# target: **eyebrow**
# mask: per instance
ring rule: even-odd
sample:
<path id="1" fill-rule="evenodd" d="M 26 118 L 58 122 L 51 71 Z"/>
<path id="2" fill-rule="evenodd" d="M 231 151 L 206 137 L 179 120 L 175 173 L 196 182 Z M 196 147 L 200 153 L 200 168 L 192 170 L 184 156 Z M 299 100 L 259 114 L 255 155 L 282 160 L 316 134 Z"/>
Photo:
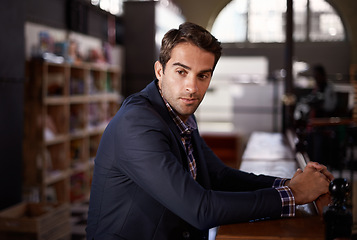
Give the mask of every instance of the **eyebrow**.
<path id="1" fill-rule="evenodd" d="M 173 63 L 174 66 L 180 66 L 188 70 L 190 70 L 192 69 L 188 66 L 179 62 Z M 213 71 L 213 69 L 209 68 L 211 69 L 201 70 L 200 73 L 204 73 L 208 72 L 212 73 Z"/>

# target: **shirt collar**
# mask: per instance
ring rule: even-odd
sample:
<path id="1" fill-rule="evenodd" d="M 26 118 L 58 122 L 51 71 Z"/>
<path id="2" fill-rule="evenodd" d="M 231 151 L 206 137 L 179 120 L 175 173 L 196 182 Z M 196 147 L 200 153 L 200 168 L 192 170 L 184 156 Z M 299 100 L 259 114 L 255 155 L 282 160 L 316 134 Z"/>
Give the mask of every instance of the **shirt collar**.
<path id="1" fill-rule="evenodd" d="M 182 120 L 177 114 L 175 111 L 163 96 L 160 88 L 158 87 L 159 92 L 168 110 L 171 117 L 180 131 L 180 134 L 190 134 L 195 130 L 197 129 L 197 125 L 192 115 L 190 115 L 185 124 Z"/>

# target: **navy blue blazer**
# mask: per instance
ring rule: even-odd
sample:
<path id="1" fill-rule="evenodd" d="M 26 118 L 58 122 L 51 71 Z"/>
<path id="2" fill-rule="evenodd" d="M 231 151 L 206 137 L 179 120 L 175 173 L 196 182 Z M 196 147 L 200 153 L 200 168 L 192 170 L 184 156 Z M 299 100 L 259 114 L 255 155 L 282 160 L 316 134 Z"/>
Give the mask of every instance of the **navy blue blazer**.
<path id="1" fill-rule="evenodd" d="M 140 92 L 127 98 L 104 132 L 97 153 L 95 161 L 88 215 L 87 239 L 107 240 L 112 239 L 146 240 L 206 239 L 209 228 L 221 225 L 269 217 L 274 218 L 280 217 L 282 205 L 279 193 L 271 187 L 276 177 L 256 175 L 229 168 L 213 153 L 200 136 L 197 129 L 193 134 L 193 140 L 194 151 L 197 167 L 197 177 L 196 182 L 191 176 L 188 170 L 187 158 L 178 130 L 169 113 L 158 91 L 155 80 Z"/>

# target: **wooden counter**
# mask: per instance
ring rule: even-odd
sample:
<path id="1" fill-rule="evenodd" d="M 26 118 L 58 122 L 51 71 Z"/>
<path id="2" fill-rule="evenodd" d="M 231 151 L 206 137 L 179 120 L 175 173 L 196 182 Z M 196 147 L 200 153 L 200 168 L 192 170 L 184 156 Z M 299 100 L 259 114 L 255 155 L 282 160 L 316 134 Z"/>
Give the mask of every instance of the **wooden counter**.
<path id="1" fill-rule="evenodd" d="M 283 240 L 281 239 L 290 240 L 304 239 L 315 240 L 324 240 L 325 237 L 324 232 L 324 225 L 323 220 L 320 216 L 314 215 L 316 216 L 305 216 L 290 218 L 283 219 L 262 221 L 258 222 L 234 224 L 222 226 L 218 229 L 218 233 L 215 240 L 228 240 L 243 239 L 258 240 L 267 239 L 272 240 L 276 239 Z"/>
<path id="2" fill-rule="evenodd" d="M 314 204 L 307 204 L 305 205 L 297 206 L 296 217 L 273 220 L 260 221 L 247 223 L 242 223 L 220 226 L 217 232 L 216 240 L 241 239 L 255 239 L 259 240 L 266 239 L 317 239 L 324 240 L 324 223 L 322 217 L 318 215 Z M 295 159 L 295 154 L 291 151 L 285 138 L 282 134 L 278 133 L 254 132 L 249 139 L 247 146 L 242 157 L 241 170 L 258 174 L 263 174 L 281 177 L 291 178 L 298 167 L 302 167 Z"/>
<path id="3" fill-rule="evenodd" d="M 301 167 L 295 159 L 295 155 L 290 148 L 286 139 L 283 134 L 279 133 L 259 132 L 253 132 L 249 139 L 249 140 L 243 154 L 240 169 L 247 172 L 252 172 L 256 174 L 263 174 L 280 177 L 287 178 L 291 178 L 299 166 Z"/>

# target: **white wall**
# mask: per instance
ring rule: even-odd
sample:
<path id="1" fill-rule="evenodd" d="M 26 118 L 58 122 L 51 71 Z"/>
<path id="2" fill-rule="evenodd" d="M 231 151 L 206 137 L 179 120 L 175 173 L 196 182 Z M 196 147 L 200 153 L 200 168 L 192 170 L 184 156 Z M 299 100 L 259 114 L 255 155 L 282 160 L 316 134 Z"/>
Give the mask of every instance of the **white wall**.
<path id="1" fill-rule="evenodd" d="M 202 132 L 235 132 L 242 136 L 248 136 L 254 131 L 263 131 L 272 132 L 281 130 L 281 110 L 280 97 L 283 92 L 283 85 L 280 81 L 276 84 L 267 81 L 268 69 L 268 62 L 266 58 L 262 57 L 222 57 L 218 63 L 209 89 L 204 100 L 196 113 L 200 130 Z"/>

